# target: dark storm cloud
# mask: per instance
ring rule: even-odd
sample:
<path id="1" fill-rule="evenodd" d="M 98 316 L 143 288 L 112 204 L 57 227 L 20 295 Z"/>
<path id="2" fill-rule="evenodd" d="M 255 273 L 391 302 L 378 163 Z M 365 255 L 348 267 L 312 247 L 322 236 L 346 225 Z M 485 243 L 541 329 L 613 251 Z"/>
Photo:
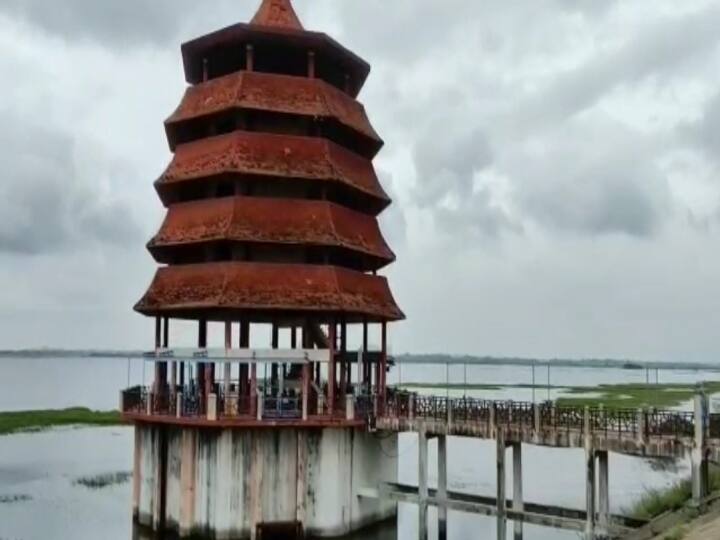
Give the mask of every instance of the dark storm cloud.
<path id="1" fill-rule="evenodd" d="M 240 1 L 220 0 L 212 2 L 199 2 L 195 0 L 64 0 L 4 0 L 0 5 L 0 13 L 20 19 L 49 33 L 67 40 L 89 40 L 110 46 L 129 46 L 149 44 L 167 44 L 172 42 L 182 29 L 200 24 L 203 19 L 212 17 L 212 13 L 218 10 L 228 12 L 233 5 L 239 17 L 246 9 L 240 7 Z M 225 21 L 229 24 L 237 21 Z"/>
<path id="2" fill-rule="evenodd" d="M 19 254 L 39 254 L 93 247 L 98 243 L 121 244 L 141 241 L 140 229 L 128 207 L 121 201 L 103 194 L 98 185 L 93 185 L 93 181 L 100 182 L 101 173 L 94 179 L 80 178 L 75 163 L 77 156 L 75 143 L 69 135 L 53 131 L 12 115 L 0 113 L 0 125 L 13 128 L 0 130 L 0 161 L 3 175 L 0 184 L 0 213 L 3 217 L 3 225 L 0 229 L 0 252 Z"/>

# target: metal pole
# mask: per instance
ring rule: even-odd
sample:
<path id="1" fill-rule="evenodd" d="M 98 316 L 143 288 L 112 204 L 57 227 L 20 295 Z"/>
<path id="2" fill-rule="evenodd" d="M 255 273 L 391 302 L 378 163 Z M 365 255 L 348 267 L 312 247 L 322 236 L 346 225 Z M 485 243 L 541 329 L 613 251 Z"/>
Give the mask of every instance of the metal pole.
<path id="1" fill-rule="evenodd" d="M 467 387 L 467 363 L 465 363 L 463 364 L 464 374 L 464 382 L 463 387 L 464 385 L 463 393 L 463 397 L 466 397 Z"/>
<path id="2" fill-rule="evenodd" d="M 130 388 L 131 370 L 131 361 L 129 357 L 127 359 L 127 388 Z"/>
<path id="3" fill-rule="evenodd" d="M 549 362 L 548 361 L 547 370 L 547 400 L 551 402 L 551 388 L 550 390 L 551 382 L 551 367 Z"/>
<path id="4" fill-rule="evenodd" d="M 399 379 L 398 383 L 398 387 L 399 389 L 402 385 L 402 359 L 401 361 L 398 357 L 397 361 L 398 365 Z"/>
<path id="5" fill-rule="evenodd" d="M 535 361 L 533 361 L 532 366 L 532 398 L 534 404 L 536 401 L 536 376 L 535 365 Z"/>
<path id="6" fill-rule="evenodd" d="M 449 362 L 446 362 L 446 398 L 449 398 Z"/>

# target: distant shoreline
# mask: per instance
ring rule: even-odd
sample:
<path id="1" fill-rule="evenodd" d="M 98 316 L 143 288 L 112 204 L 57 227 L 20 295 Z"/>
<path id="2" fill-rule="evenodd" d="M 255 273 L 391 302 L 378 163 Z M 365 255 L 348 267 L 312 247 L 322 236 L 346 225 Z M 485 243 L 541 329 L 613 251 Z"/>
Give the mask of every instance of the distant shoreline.
<path id="1" fill-rule="evenodd" d="M 400 354 L 393 357 L 395 364 L 475 365 L 528 367 L 545 368 L 581 368 L 639 370 L 663 370 L 720 371 L 720 363 L 698 362 L 643 361 L 630 359 L 594 358 L 534 358 L 433 354 Z M 73 350 L 72 349 L 42 349 L 0 350 L 0 359 L 7 358 L 141 358 L 144 351 L 136 350 Z"/>

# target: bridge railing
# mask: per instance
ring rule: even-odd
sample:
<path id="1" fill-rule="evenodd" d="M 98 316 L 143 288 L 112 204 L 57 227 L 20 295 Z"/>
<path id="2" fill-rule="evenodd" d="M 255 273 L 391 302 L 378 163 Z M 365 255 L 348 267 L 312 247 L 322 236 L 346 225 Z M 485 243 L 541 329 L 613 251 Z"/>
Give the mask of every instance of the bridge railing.
<path id="1" fill-rule="evenodd" d="M 711 438 L 720 439 L 720 414 L 709 414 L 708 428 L 709 436 Z"/>
<path id="2" fill-rule="evenodd" d="M 694 413 L 678 411 L 619 408 L 557 406 L 549 402 L 537 404 L 525 402 L 501 401 L 489 401 L 467 397 L 455 398 L 432 396 L 400 392 L 392 394 L 389 398 L 385 416 L 390 418 L 421 419 L 446 422 L 502 426 L 517 429 L 534 429 L 584 433 L 589 428 L 592 433 L 600 433 L 606 436 L 627 437 L 645 437 L 686 438 L 694 436 Z M 720 414 L 710 414 L 708 418 L 707 433 L 710 438 L 720 438 Z"/>

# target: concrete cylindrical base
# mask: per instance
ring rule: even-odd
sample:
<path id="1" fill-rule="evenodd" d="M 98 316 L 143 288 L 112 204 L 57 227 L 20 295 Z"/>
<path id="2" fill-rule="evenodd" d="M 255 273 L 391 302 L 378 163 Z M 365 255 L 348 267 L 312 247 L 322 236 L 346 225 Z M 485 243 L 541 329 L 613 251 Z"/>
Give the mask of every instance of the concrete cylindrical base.
<path id="1" fill-rule="evenodd" d="M 143 526 L 157 528 L 159 523 L 185 537 L 197 534 L 223 539 L 253 538 L 258 525 L 266 523 L 301 522 L 306 534 L 318 537 L 340 537 L 364 527 L 387 519 L 396 514 L 396 504 L 357 496 L 363 488 L 377 488 L 381 482 L 394 482 L 397 478 L 397 435 L 378 435 L 351 428 L 302 429 L 298 428 L 230 429 L 215 430 L 165 426 L 137 425 L 135 431 L 134 509 L 136 520 Z"/>

